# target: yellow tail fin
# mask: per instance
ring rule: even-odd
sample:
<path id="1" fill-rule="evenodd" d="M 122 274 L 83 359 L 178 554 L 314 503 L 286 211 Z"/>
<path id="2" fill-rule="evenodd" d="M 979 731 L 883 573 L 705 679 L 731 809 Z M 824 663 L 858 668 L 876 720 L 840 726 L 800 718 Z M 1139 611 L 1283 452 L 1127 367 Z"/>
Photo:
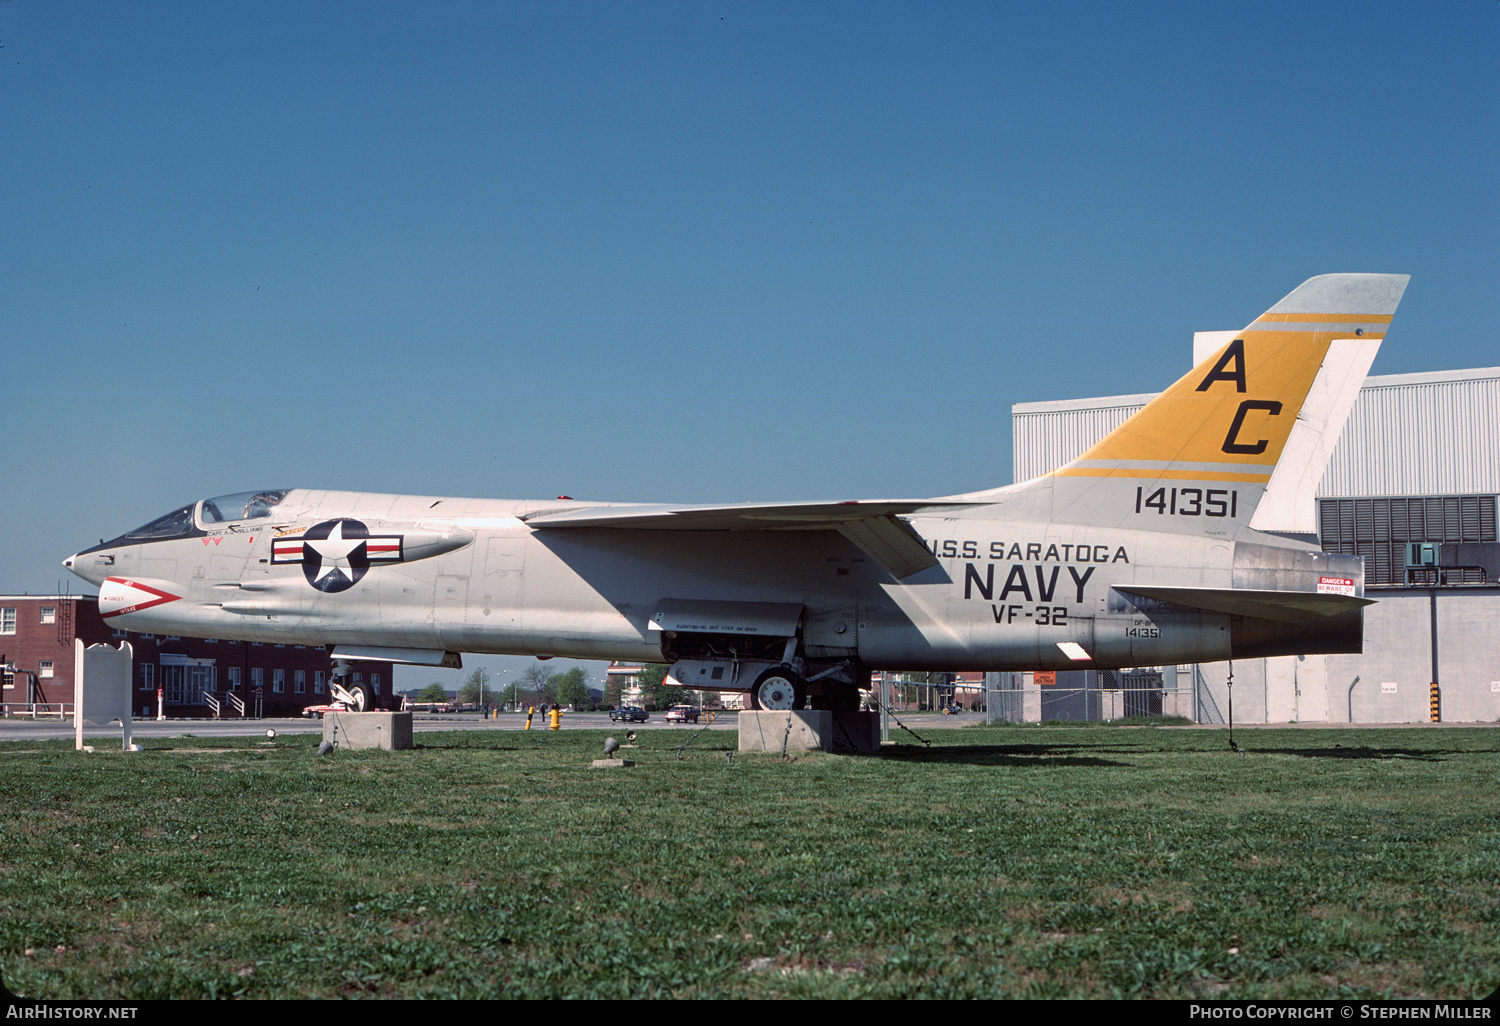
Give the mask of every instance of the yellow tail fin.
<path id="1" fill-rule="evenodd" d="M 1408 275 L 1334 274 L 1309 279 L 1079 458 L 1053 472 L 1053 477 L 1129 479 L 1141 488 L 1152 482 L 1234 482 L 1237 486 L 1238 517 L 1249 517 L 1282 452 L 1334 339 L 1382 340 L 1409 279 Z"/>

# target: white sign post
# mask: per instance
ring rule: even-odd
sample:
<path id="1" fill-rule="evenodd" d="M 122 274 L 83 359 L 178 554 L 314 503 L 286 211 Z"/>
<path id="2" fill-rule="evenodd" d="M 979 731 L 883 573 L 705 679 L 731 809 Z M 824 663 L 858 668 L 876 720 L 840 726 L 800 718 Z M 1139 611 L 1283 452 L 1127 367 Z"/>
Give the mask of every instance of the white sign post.
<path id="1" fill-rule="evenodd" d="M 132 715 L 130 685 L 134 651 L 128 642 L 122 642 L 118 649 L 102 644 L 85 647 L 82 640 L 75 639 L 74 710 L 76 750 L 84 750 L 83 727 L 85 719 L 97 724 L 107 724 L 117 719 L 122 723 L 122 750 L 130 752 Z"/>

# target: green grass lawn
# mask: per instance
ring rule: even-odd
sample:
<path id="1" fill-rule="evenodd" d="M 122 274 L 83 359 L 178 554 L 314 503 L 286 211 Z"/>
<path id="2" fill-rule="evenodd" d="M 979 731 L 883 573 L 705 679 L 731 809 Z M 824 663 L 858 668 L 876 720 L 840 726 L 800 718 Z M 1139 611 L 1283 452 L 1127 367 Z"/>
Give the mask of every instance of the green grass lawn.
<path id="1" fill-rule="evenodd" d="M 705 732 L 677 758 L 688 732 L 640 729 L 634 769 L 593 770 L 605 731 L 420 733 L 416 751 L 316 753 L 318 736 L 281 737 L 273 743 L 187 738 L 151 742 L 142 754 L 75 754 L 69 742 L 0 745 L 0 973 L 10 991 L 34 997 L 1034 997 L 1479 997 L 1500 985 L 1500 733 L 1490 729 L 1248 730 L 1237 733 L 1249 755 L 1232 754 L 1222 731 L 1053 726 L 931 730 L 932 748 L 903 746 L 880 757 L 733 755 L 734 732 Z"/>

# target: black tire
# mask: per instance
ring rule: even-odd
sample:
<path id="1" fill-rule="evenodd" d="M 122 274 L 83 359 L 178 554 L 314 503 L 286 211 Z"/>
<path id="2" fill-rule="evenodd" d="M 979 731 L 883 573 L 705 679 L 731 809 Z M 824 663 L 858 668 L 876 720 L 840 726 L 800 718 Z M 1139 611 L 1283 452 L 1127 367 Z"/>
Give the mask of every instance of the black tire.
<path id="1" fill-rule="evenodd" d="M 824 708 L 834 711 L 858 711 L 861 702 L 860 691 L 856 685 L 839 683 L 826 688 L 823 700 Z"/>
<path id="2" fill-rule="evenodd" d="M 346 689 L 354 699 L 354 707 L 352 711 L 360 712 L 375 711 L 375 697 L 368 683 L 350 684 Z"/>
<path id="3" fill-rule="evenodd" d="M 785 665 L 768 670 L 759 677 L 747 694 L 748 707 L 753 710 L 776 711 L 804 709 L 806 705 L 806 686 L 799 676 Z"/>

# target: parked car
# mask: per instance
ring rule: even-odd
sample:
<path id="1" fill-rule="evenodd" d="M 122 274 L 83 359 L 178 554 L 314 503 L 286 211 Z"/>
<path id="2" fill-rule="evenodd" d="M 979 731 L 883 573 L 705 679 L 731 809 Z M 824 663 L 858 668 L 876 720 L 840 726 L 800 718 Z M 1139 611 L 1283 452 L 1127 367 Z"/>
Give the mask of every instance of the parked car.
<path id="1" fill-rule="evenodd" d="M 336 701 L 330 704 L 314 705 L 308 706 L 303 709 L 301 715 L 310 718 L 321 720 L 326 713 L 337 712 L 349 712 L 349 705 Z"/>
<path id="2" fill-rule="evenodd" d="M 649 715 L 643 708 L 630 706 L 622 706 L 616 709 L 612 709 L 609 714 L 611 721 L 634 722 L 645 722 L 649 719 Z"/>
<path id="3" fill-rule="evenodd" d="M 665 721 L 670 722 L 690 722 L 695 723 L 699 722 L 700 711 L 697 707 L 686 705 L 679 705 L 671 708 L 665 715 Z"/>

